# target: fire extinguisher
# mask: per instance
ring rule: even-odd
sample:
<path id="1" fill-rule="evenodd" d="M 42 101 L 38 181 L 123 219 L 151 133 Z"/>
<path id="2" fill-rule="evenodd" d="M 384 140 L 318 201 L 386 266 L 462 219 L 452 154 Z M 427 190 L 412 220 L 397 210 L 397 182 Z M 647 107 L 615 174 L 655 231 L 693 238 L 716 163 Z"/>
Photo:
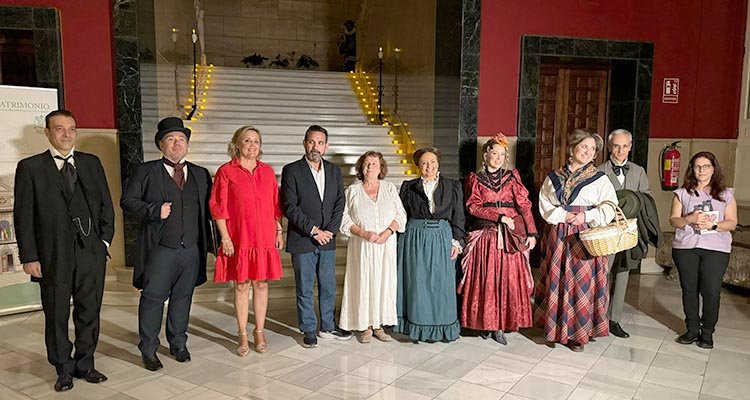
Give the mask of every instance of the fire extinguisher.
<path id="1" fill-rule="evenodd" d="M 669 191 L 678 189 L 678 185 L 680 170 L 680 160 L 681 156 L 679 151 L 678 140 L 665 147 L 660 154 L 661 172 L 661 184 L 662 190 Z"/>

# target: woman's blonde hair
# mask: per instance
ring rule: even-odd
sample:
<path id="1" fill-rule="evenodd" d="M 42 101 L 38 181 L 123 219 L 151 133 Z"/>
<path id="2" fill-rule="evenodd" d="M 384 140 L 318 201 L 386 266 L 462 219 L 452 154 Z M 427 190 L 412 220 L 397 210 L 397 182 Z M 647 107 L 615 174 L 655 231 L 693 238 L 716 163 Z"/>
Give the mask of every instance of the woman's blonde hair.
<path id="1" fill-rule="evenodd" d="M 259 137 L 260 143 L 262 147 L 262 138 L 261 131 L 257 128 L 250 125 L 240 127 L 240 128 L 235 131 L 229 144 L 227 152 L 232 159 L 236 159 L 240 157 L 240 141 L 244 133 L 248 131 L 253 131 L 257 133 Z M 259 156 L 263 154 L 262 149 L 259 152 Z"/>

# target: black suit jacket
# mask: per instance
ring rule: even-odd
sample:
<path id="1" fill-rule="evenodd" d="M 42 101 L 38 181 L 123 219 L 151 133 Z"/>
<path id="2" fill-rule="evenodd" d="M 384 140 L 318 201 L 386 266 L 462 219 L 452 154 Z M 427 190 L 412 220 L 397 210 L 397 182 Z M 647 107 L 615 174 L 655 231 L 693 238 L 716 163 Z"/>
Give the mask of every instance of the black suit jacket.
<path id="1" fill-rule="evenodd" d="M 163 161 L 159 159 L 141 164 L 125 182 L 120 203 L 123 210 L 141 219 L 141 225 L 137 242 L 137 253 L 132 285 L 139 289 L 143 289 L 143 276 L 144 270 L 150 258 L 159 244 L 165 227 L 165 220 L 161 220 L 161 207 L 163 203 L 173 201 L 166 197 L 168 175 L 164 173 Z M 205 283 L 207 279 L 206 272 L 207 254 L 211 240 L 210 217 L 208 204 L 212 181 L 208 170 L 187 161 L 188 179 L 194 179 L 197 185 L 200 202 L 200 211 L 199 220 L 202 221 L 199 231 L 198 245 L 200 261 L 200 267 L 195 286 Z"/>
<path id="2" fill-rule="evenodd" d="M 342 175 L 339 167 L 323 159 L 323 167 L 325 171 L 325 184 L 323 201 L 321 201 L 316 184 L 308 163 L 304 158 L 283 167 L 280 190 L 282 210 L 288 221 L 286 251 L 293 254 L 312 252 L 316 249 L 323 250 L 335 250 L 335 236 L 339 231 L 343 214 L 345 200 L 344 196 Z M 320 246 L 310 234 L 314 226 L 334 233 L 334 239 L 324 246 Z"/>
<path id="3" fill-rule="evenodd" d="M 71 282 L 73 269 L 70 265 L 74 259 L 72 243 L 76 233 L 68 207 L 61 175 L 50 152 L 50 150 L 22 160 L 18 163 L 15 176 L 14 199 L 14 220 L 20 259 L 22 263 L 39 261 L 42 269 L 42 278 L 31 279 L 52 286 Z M 111 197 L 102 164 L 97 156 L 79 151 L 74 151 L 74 161 L 78 177 L 92 217 L 92 231 L 102 240 L 111 243 L 114 235 L 114 212 Z M 106 251 L 105 244 L 101 243 L 102 248 Z"/>

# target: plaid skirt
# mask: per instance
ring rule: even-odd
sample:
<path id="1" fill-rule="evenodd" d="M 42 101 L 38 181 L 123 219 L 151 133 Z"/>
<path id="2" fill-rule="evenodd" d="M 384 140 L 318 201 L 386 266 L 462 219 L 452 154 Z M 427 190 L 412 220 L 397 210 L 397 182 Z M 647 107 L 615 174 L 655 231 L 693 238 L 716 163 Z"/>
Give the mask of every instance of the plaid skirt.
<path id="1" fill-rule="evenodd" d="M 535 309 L 534 314 L 535 325 L 544 329 L 546 341 L 566 344 L 569 340 L 584 344 L 588 343 L 590 338 L 608 336 L 609 328 L 607 313 L 609 303 L 608 262 L 607 257 L 594 257 L 588 254 L 579 238 L 579 232 L 588 228 L 587 224 L 575 226 L 563 223 L 553 226 L 548 224 L 543 245 L 544 257 L 540 270 L 541 276 L 534 290 Z"/>

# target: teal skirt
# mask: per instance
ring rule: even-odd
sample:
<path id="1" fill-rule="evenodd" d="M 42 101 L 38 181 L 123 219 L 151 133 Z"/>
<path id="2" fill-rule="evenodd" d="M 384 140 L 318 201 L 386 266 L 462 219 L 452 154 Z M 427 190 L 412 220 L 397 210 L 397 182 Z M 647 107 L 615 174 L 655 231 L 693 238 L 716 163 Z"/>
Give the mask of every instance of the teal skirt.
<path id="1" fill-rule="evenodd" d="M 411 219 L 407 223 L 405 233 L 398 238 L 397 297 L 397 308 L 398 324 L 394 331 L 406 334 L 414 341 L 452 341 L 458 339 L 460 330 L 457 314 L 456 283 L 456 263 L 450 257 L 452 235 L 450 225 L 446 220 Z"/>

